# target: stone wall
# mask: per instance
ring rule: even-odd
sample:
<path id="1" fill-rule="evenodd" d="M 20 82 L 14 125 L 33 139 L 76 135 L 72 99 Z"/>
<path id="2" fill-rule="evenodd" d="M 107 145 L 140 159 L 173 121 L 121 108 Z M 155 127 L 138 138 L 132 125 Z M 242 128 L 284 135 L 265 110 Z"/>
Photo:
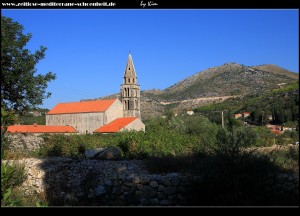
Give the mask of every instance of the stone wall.
<path id="1" fill-rule="evenodd" d="M 74 160 L 67 158 L 50 158 L 44 159 L 28 158 L 17 161 L 24 164 L 27 175 L 27 179 L 22 186 L 27 194 L 36 192 L 47 197 L 50 205 L 73 205 L 116 206 L 165 206 L 186 205 L 186 194 L 190 179 L 188 176 L 182 176 L 178 173 L 158 174 L 150 174 L 145 168 L 142 161 L 136 160 L 128 161 L 80 160 Z"/>
<path id="2" fill-rule="evenodd" d="M 13 134 L 7 133 L 7 136 L 10 141 L 9 149 L 17 151 L 32 150 L 36 150 L 40 148 L 40 146 L 44 144 L 44 140 L 42 137 L 38 136 L 42 134 L 28 133 L 15 133 Z"/>
<path id="3" fill-rule="evenodd" d="M 98 128 L 104 125 L 105 123 L 105 112 L 94 112 L 89 113 L 83 113 L 63 114 L 58 114 L 46 115 L 46 125 L 55 126 L 62 126 L 69 125 L 74 127 L 79 133 L 83 134 L 88 133 L 92 133 Z"/>
<path id="4" fill-rule="evenodd" d="M 78 160 L 67 158 L 54 157 L 42 159 L 30 158 L 14 161 L 25 165 L 25 169 L 27 174 L 27 179 L 22 186 L 24 190 L 24 196 L 33 193 L 37 193 L 46 198 L 48 202 L 49 206 L 183 206 L 191 204 L 191 197 L 187 196 L 191 193 L 191 183 L 195 180 L 200 183 L 201 178 L 196 176 L 185 176 L 178 173 L 152 174 L 148 172 L 142 161 L 138 160 L 125 161 L 91 160 L 86 159 Z M 299 187 L 299 176 L 284 174 L 279 174 L 276 179 L 276 184 L 270 186 L 269 190 L 274 191 L 278 191 L 283 194 L 292 193 Z"/>

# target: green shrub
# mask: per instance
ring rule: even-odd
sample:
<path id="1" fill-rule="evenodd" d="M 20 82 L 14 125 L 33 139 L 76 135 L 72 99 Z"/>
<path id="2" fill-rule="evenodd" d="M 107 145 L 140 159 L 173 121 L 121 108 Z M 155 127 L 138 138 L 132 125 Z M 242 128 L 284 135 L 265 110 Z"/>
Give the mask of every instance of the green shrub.
<path id="1" fill-rule="evenodd" d="M 245 153 L 244 149 L 252 145 L 256 142 L 256 135 L 254 131 L 247 127 L 242 127 L 238 128 L 234 128 L 230 131 L 224 128 L 220 128 L 218 132 L 216 137 L 217 139 L 217 144 L 215 148 L 215 153 L 220 156 L 224 158 L 233 162 L 238 162 L 241 158 L 241 156 Z"/>
<path id="2" fill-rule="evenodd" d="M 1 206 L 12 206 L 16 205 L 19 201 L 15 199 L 12 198 L 12 189 L 17 186 L 21 185 L 26 179 L 25 170 L 24 172 L 25 167 L 23 165 L 17 164 L 8 165 L 7 163 L 2 163 L 1 166 Z"/>
<path id="3" fill-rule="evenodd" d="M 296 168 L 298 167 L 299 157 L 299 148 L 290 146 L 291 147 L 285 148 L 275 149 L 272 151 L 271 151 L 269 155 L 273 163 L 282 168 L 288 171 L 292 171 Z"/>
<path id="4" fill-rule="evenodd" d="M 257 139 L 255 143 L 255 146 L 260 147 L 265 147 L 274 145 L 276 142 L 276 135 L 271 132 L 269 128 L 263 127 L 254 127 L 253 130 L 255 131 Z"/>

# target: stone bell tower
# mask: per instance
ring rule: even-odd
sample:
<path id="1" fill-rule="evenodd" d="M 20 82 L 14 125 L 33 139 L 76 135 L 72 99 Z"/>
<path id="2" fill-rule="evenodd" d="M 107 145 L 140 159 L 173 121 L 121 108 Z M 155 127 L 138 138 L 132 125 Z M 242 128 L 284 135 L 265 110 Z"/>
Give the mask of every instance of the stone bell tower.
<path id="1" fill-rule="evenodd" d="M 136 117 L 141 118 L 140 109 L 140 87 L 137 83 L 137 78 L 132 58 L 131 54 L 129 54 L 124 76 L 123 84 L 121 86 L 121 101 L 123 105 L 123 116 L 126 117 Z"/>

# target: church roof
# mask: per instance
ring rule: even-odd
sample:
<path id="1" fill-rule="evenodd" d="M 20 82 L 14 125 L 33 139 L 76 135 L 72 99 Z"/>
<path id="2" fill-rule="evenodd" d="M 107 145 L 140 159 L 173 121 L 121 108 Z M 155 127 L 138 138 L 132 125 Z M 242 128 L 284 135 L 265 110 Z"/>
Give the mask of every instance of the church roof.
<path id="1" fill-rule="evenodd" d="M 57 114 L 61 114 L 80 113 L 99 112 L 103 112 L 107 110 L 117 99 L 111 99 L 109 100 L 103 100 L 85 101 L 77 102 L 65 103 L 61 103 L 57 104 L 54 108 L 47 113 L 47 115 Z"/>
<path id="2" fill-rule="evenodd" d="M 8 126 L 7 131 L 7 132 L 14 133 L 73 133 L 78 132 L 71 126 L 55 126 L 37 125 L 15 125 L 11 126 Z"/>
<path id="3" fill-rule="evenodd" d="M 128 60 L 125 71 L 124 76 L 124 77 L 129 78 L 129 77 L 132 78 L 136 78 L 136 74 L 132 58 L 131 54 L 130 55 L 129 53 Z"/>
<path id="4" fill-rule="evenodd" d="M 138 118 L 136 117 L 122 117 L 124 118 L 120 118 L 116 119 L 108 124 L 101 127 L 95 130 L 94 132 L 107 133 L 119 132 L 121 129 L 125 127 L 132 122 Z"/>

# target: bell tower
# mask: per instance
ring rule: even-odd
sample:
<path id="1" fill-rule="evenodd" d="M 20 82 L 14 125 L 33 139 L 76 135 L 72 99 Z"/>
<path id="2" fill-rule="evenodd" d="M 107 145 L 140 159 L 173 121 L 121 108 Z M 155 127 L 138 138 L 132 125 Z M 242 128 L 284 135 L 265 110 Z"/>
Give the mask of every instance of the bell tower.
<path id="1" fill-rule="evenodd" d="M 137 83 L 137 78 L 132 58 L 131 53 L 129 53 L 127 64 L 125 70 L 123 79 L 123 83 L 121 86 L 121 101 L 123 105 L 123 116 L 126 117 L 136 117 L 141 118 L 140 109 L 140 87 Z"/>

